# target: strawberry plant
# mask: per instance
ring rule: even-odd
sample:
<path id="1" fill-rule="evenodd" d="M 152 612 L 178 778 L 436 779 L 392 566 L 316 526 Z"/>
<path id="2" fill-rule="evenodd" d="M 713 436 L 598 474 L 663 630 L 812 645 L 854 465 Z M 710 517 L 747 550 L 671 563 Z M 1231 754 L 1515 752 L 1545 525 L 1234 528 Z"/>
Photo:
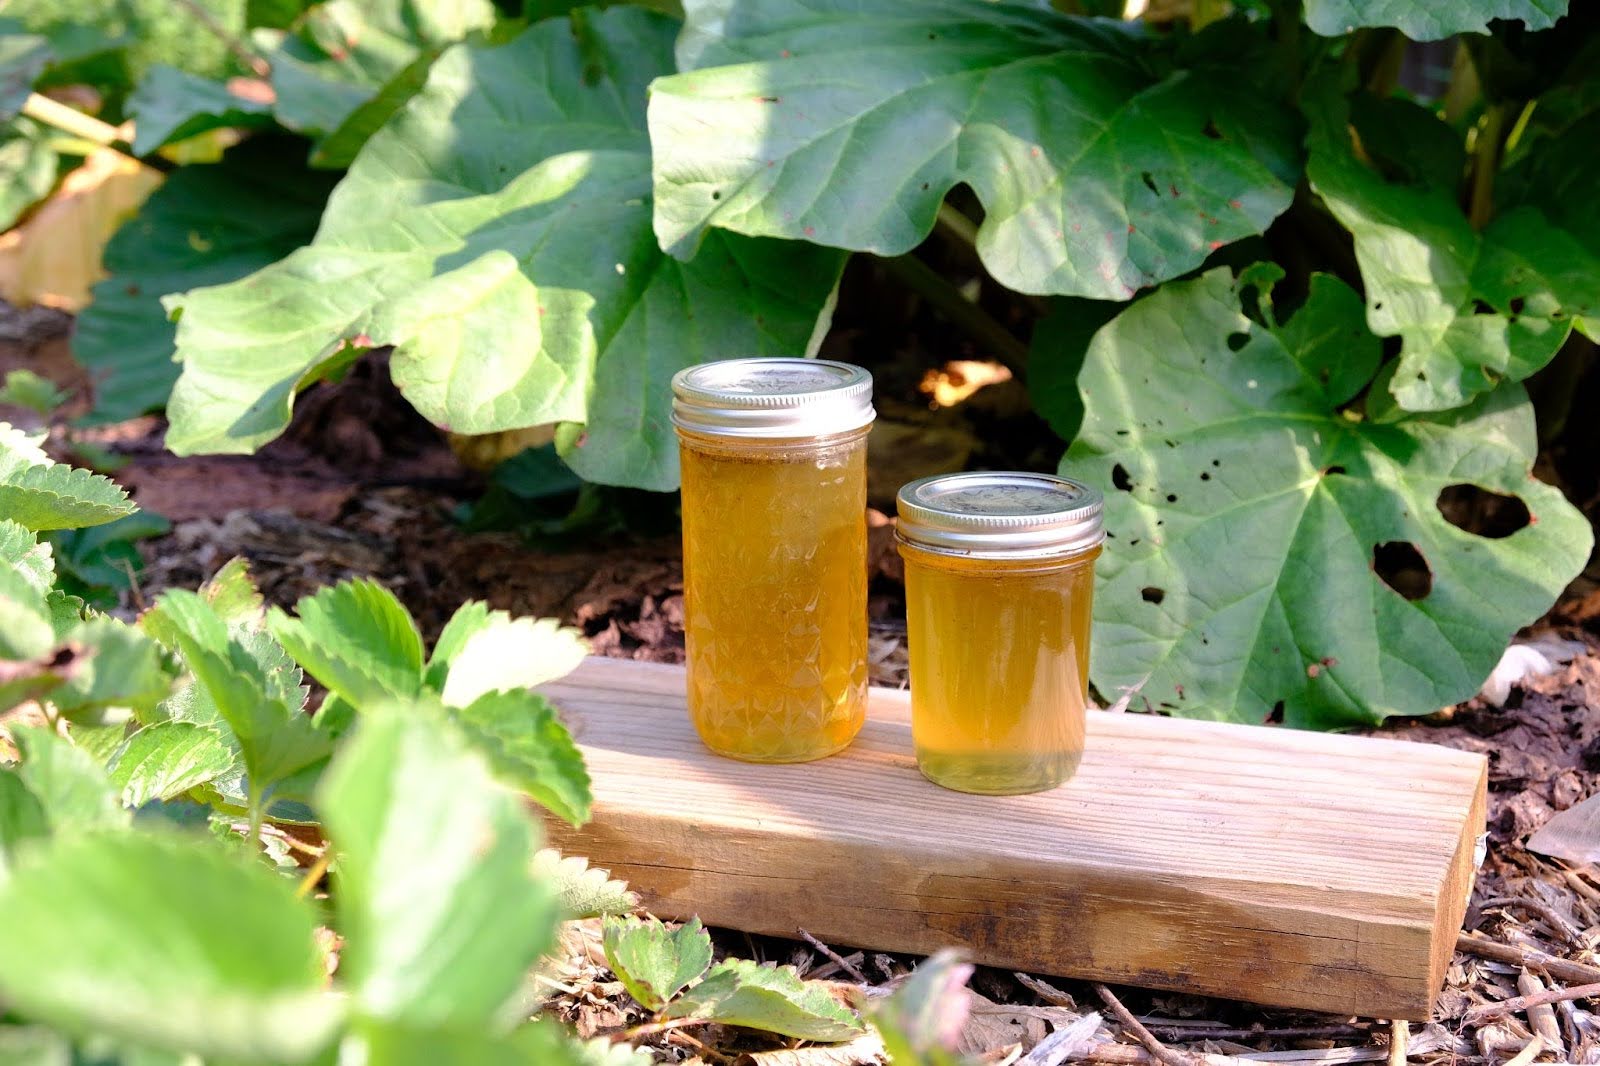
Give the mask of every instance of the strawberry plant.
<path id="1" fill-rule="evenodd" d="M 620 918 L 638 904 L 626 887 L 578 859 L 543 850 L 529 798 L 559 817 L 581 823 L 591 803 L 583 761 L 552 706 L 533 687 L 571 671 L 585 652 L 574 631 L 467 603 L 428 651 L 408 612 L 373 581 L 345 582 L 303 598 L 292 613 L 266 608 L 241 561 L 228 563 L 199 591 L 169 590 L 133 625 L 98 613 L 53 586 L 53 552 L 35 530 L 117 520 L 134 509 L 108 479 L 53 463 L 11 427 L 0 426 L 0 499 L 28 523 L 0 521 L 0 709 L 14 758 L 0 763 L 0 910 L 10 932 L 0 959 L 0 1047 L 9 1061 L 139 1063 L 524 1063 L 535 1066 L 645 1066 L 652 1058 L 628 1042 L 668 1027 L 719 1024 L 823 1043 L 851 1040 L 878 1026 L 886 1048 L 941 1039 L 912 1008 L 923 986 L 961 970 L 942 958 L 869 1019 L 792 970 L 714 956 L 698 920 L 672 931 L 654 919 Z M 601 915 L 609 965 L 659 1023 L 584 1042 L 544 1015 L 529 979 L 555 945 L 561 921 Z M 302 667 L 328 690 L 313 714 Z M 909 1066 L 923 1060 L 910 1050 L 893 1058 Z"/>
<path id="2" fill-rule="evenodd" d="M 134 118 L 131 152 L 171 164 L 226 129 L 246 139 L 213 163 L 178 169 L 107 255 L 112 272 L 79 326 L 86 359 L 114 382 L 107 417 L 165 403 L 178 452 L 249 452 L 283 432 L 300 391 L 342 373 L 366 348 L 391 345 L 393 381 L 422 414 L 458 435 L 552 426 L 561 462 L 590 483 L 670 490 L 677 482 L 667 380 L 686 364 L 737 355 L 814 353 L 828 326 L 848 255 L 912 256 L 935 230 L 984 266 L 980 303 L 947 289 L 948 320 L 984 344 L 1021 347 L 983 308 L 1004 302 L 1030 340 L 1026 379 L 1035 408 L 1071 446 L 1061 466 L 1107 489 L 1109 530 L 1090 677 L 1108 698 L 1137 687 L 1141 703 L 1173 713 L 1335 728 L 1431 710 L 1470 695 L 1518 627 L 1535 619 L 1585 563 L 1593 538 L 1571 504 L 1530 475 L 1538 444 L 1567 426 L 1573 374 L 1590 363 L 1600 320 L 1600 238 L 1588 152 L 1600 115 L 1588 70 L 1600 50 L 1594 11 L 1560 2 L 1315 0 L 1196 5 L 1125 20 L 1107 3 L 964 0 L 759 3 L 701 0 L 672 5 L 455 5 L 426 0 L 250 3 L 225 26 L 227 70 L 142 58 L 105 89 L 107 119 Z M 71 34 L 33 9 L 0 43 L 8 115 L 28 106 L 28 89 L 94 78 Z M 37 197 L 62 150 L 28 110 L 0 146 L 12 203 Z M 1464 493 L 1526 509 L 1527 521 L 1503 537 L 1459 525 L 1452 502 Z M 1522 382 L 1543 386 L 1540 425 Z"/>

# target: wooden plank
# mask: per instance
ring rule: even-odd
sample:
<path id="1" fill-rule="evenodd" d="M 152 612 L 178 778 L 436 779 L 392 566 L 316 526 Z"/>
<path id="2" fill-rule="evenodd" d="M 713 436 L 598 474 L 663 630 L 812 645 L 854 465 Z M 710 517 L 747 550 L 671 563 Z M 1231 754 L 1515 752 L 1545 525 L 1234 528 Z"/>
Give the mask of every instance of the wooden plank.
<path id="1" fill-rule="evenodd" d="M 1061 789 L 1023 797 L 977 797 L 940 789 L 919 776 L 911 754 L 908 696 L 894 690 L 873 690 L 867 727 L 846 753 L 811 764 L 762 767 L 718 758 L 703 749 L 686 717 L 682 668 L 593 658 L 568 678 L 545 689 L 562 707 L 587 758 L 596 794 L 595 819 L 580 831 L 551 824 L 553 842 L 631 881 L 657 915 L 789 937 L 800 927 L 832 943 L 922 953 L 953 945 L 990 965 L 1365 1016 L 1425 1020 L 1444 975 L 1471 887 L 1477 839 L 1484 829 L 1486 763 L 1482 757 L 1424 744 L 1123 714 L 1091 713 L 1086 756 L 1076 777 Z"/>

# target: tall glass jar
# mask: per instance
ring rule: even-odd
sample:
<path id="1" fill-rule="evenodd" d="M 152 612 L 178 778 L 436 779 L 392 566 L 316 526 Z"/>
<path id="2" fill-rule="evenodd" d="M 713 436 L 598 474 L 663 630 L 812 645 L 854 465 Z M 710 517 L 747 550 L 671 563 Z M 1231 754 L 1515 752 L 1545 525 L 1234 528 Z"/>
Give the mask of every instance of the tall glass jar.
<path id="1" fill-rule="evenodd" d="M 867 682 L 866 545 L 866 435 L 873 418 L 870 375 L 862 368 L 823 360 L 766 358 L 703 363 L 675 375 L 673 419 L 680 442 L 688 691 L 690 716 L 705 745 L 718 754 L 753 762 L 798 762 L 821 758 L 847 747 L 864 723 Z"/>
<path id="2" fill-rule="evenodd" d="M 909 483 L 899 491 L 897 537 L 905 564 L 913 739 L 919 769 L 935 783 L 959 791 L 1000 795 L 1040 791 L 1062 784 L 1076 770 L 1084 749 L 1094 562 L 1103 542 L 1101 494 L 1077 482 L 1041 474 L 984 472 L 938 476 Z"/>

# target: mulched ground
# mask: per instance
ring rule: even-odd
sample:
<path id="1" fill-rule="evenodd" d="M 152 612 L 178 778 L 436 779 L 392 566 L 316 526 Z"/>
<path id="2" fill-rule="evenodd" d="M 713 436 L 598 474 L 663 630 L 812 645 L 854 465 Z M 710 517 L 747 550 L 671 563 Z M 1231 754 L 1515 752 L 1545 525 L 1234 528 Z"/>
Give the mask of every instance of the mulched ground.
<path id="1" fill-rule="evenodd" d="M 1132 1064 L 1260 1061 L 1325 1063 L 1568 1062 L 1600 1064 L 1600 1020 L 1593 997 L 1489 1015 L 1488 1006 L 1512 998 L 1600 982 L 1600 869 L 1543 858 L 1523 845 L 1553 815 L 1600 791 L 1600 569 L 1590 567 L 1536 632 L 1580 642 L 1584 650 L 1557 671 L 1516 682 L 1502 707 L 1481 699 L 1382 730 L 1387 735 L 1481 752 L 1489 757 L 1491 797 L 1487 849 L 1455 961 L 1432 1023 L 1425 1026 L 1264 1009 L 1240 1003 L 1122 989 L 1114 993 L 1151 1031 L 1144 1043 L 1129 1033 L 1092 986 L 982 969 L 973 976 L 962 1049 L 991 1063 L 1047 1066 L 1084 1060 Z M 431 637 L 463 599 L 477 598 L 519 614 L 554 615 L 582 628 L 598 654 L 672 662 L 682 660 L 682 576 L 675 538 L 632 538 L 566 551 L 538 550 L 513 534 L 465 534 L 452 515 L 481 490 L 481 478 L 464 469 L 436 434 L 396 403 L 378 365 L 307 398 L 290 433 L 255 456 L 178 459 L 163 452 L 158 418 L 87 430 L 52 429 L 51 446 L 66 457 L 78 441 L 108 448 L 128 461 L 116 474 L 142 505 L 173 520 L 173 532 L 141 546 L 148 565 L 123 606 L 134 612 L 164 587 L 193 587 L 233 555 L 248 557 L 268 599 L 283 605 L 345 576 L 374 576 L 399 594 Z M 616 1033 L 646 1020 L 604 968 L 595 929 L 578 927 L 556 971 L 552 1007 L 588 1034 Z M 886 993 L 915 966 L 915 958 L 872 952 L 839 953 L 806 943 L 717 932 L 719 950 L 794 964 L 807 976 L 840 980 L 843 995 L 868 998 Z M 649 1037 L 662 1061 L 840 1066 L 878 1061 L 870 1039 L 848 1048 L 790 1048 L 733 1031 L 701 1028 Z M 24 365 L 80 392 L 67 414 L 79 413 L 84 380 L 70 363 L 65 316 L 0 314 L 0 372 Z M 899 570 L 886 522 L 873 526 L 872 647 L 874 681 L 904 684 L 905 658 Z M 1074 1027 L 1072 1040 L 1051 1037 L 1093 1010 L 1106 1021 Z M 27 423 L 29 413 L 0 408 L 0 418 Z M 960 441 L 973 434 L 945 426 Z M 997 410 L 1009 409 L 1002 385 Z"/>

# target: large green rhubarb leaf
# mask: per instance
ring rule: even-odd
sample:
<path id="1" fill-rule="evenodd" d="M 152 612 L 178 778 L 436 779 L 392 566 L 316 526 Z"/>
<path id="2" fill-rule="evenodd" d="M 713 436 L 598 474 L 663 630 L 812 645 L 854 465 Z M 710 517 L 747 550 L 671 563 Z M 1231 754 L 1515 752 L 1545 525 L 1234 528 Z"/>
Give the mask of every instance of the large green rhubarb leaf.
<path id="1" fill-rule="evenodd" d="M 1439 40 L 1460 33 L 1488 33 L 1490 19 L 1523 21 L 1531 30 L 1551 27 L 1568 9 L 1568 0 L 1306 0 L 1306 20 L 1315 32 L 1327 36 L 1339 36 L 1364 27 L 1396 27 L 1415 41 Z"/>
<path id="2" fill-rule="evenodd" d="M 1062 470 L 1105 488 L 1109 537 L 1099 568 L 1091 677 L 1108 697 L 1137 685 L 1151 705 L 1183 715 L 1259 722 L 1279 708 L 1288 724 L 1329 728 L 1376 721 L 1387 715 L 1425 713 L 1468 697 L 1495 665 L 1514 630 L 1538 617 L 1582 567 L 1593 541 L 1587 522 L 1559 493 L 1529 474 L 1536 450 L 1532 410 L 1520 385 L 1506 384 L 1461 409 L 1378 424 L 1340 410 L 1367 384 L 1379 360 L 1379 341 L 1364 329 L 1360 298 L 1340 281 L 1317 275 L 1306 304 L 1285 322 L 1258 323 L 1241 312 L 1240 286 L 1224 268 L 1156 291 L 1102 329 L 1091 344 L 1079 382 L 1088 411 Z M 1447 522 L 1437 503 L 1442 490 L 1460 484 L 1521 498 L 1533 520 L 1500 540 L 1476 535 Z M 1410 581 L 1383 574 L 1406 559 L 1414 563 Z"/>
<path id="3" fill-rule="evenodd" d="M 642 113 L 648 79 L 671 68 L 672 21 L 631 7 L 538 24 L 504 47 L 454 46 L 435 63 L 424 89 L 369 141 L 332 197 L 315 244 L 237 283 L 188 293 L 172 302 L 181 310 L 177 347 L 185 368 L 171 399 L 169 445 L 179 452 L 249 451 L 283 431 L 296 390 L 349 360 L 358 346 L 394 344 L 393 380 L 424 415 L 455 432 L 483 433 L 554 422 L 574 423 L 561 439 L 566 460 L 591 480 L 663 489 L 677 484 L 676 453 L 668 421 L 671 373 L 694 362 L 743 355 L 809 353 L 842 267 L 841 254 L 798 244 L 729 237 L 712 240 L 692 263 L 681 264 L 660 253 L 651 232 L 650 150 Z"/>
<path id="4" fill-rule="evenodd" d="M 311 242 L 334 177 L 307 169 L 296 161 L 297 146 L 286 138 L 254 137 L 226 153 L 220 163 L 180 167 L 150 196 L 134 219 L 121 228 L 105 248 L 104 265 L 112 276 L 94 286 L 92 303 L 78 318 L 72 344 L 75 357 L 96 376 L 94 421 L 119 421 L 163 406 L 180 371 L 174 360 L 175 330 L 160 302 L 164 295 L 236 280 Z"/>
<path id="5" fill-rule="evenodd" d="M 1600 249 L 1557 224 L 1533 201 L 1501 213 L 1479 234 L 1458 205 L 1457 188 L 1464 163 L 1459 138 L 1446 124 L 1418 105 L 1396 100 L 1379 102 L 1361 96 L 1350 110 L 1330 85 L 1315 90 L 1308 172 L 1312 187 L 1352 234 L 1367 293 L 1367 323 L 1376 334 L 1401 338 L 1401 359 L 1389 387 L 1402 407 L 1422 412 L 1457 407 L 1505 380 L 1519 381 L 1548 363 L 1569 335 L 1575 318 L 1600 313 Z M 1358 159 L 1351 136 L 1352 124 L 1371 163 Z"/>
<path id="6" fill-rule="evenodd" d="M 663 248 L 691 255 L 708 226 L 892 255 L 908 251 L 928 235 L 943 197 L 958 183 L 970 184 L 987 213 L 978 233 L 978 252 L 995 278 L 1013 290 L 1118 299 L 1192 269 L 1223 243 L 1260 232 L 1289 204 L 1298 169 L 1292 122 L 1275 97 L 1251 83 L 1255 32 L 1234 22 L 1178 45 L 1117 23 L 1066 17 L 1043 5 L 944 0 L 908 5 L 897 0 L 802 0 L 760 4 L 690 0 L 678 60 L 686 72 L 653 84 L 649 123 L 655 151 L 656 231 Z"/>

